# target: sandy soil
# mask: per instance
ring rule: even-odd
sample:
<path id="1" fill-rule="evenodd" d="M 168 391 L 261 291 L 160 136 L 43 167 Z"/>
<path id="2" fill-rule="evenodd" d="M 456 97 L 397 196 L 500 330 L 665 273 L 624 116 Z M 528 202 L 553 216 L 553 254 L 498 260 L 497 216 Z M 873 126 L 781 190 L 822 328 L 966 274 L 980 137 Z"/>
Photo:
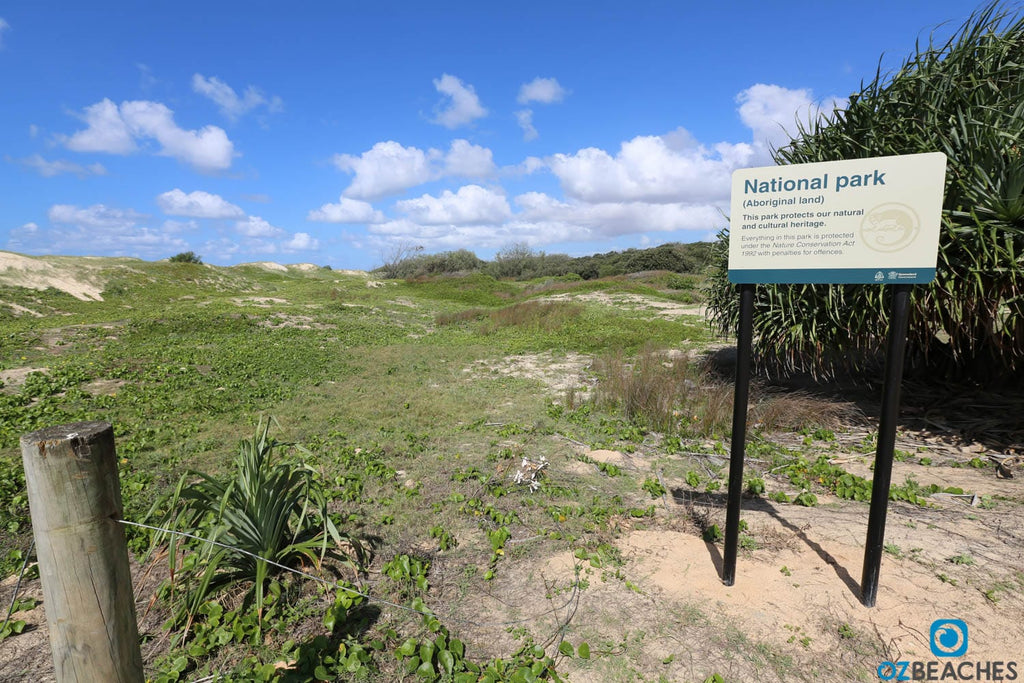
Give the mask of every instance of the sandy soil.
<path id="1" fill-rule="evenodd" d="M 101 294 L 103 285 L 84 274 L 73 274 L 66 268 L 60 268 L 43 261 L 0 250 L 0 282 L 38 290 L 44 290 L 51 287 L 65 292 L 81 300 L 102 300 Z"/>
<path id="2" fill-rule="evenodd" d="M 2 383 L 0 390 L 16 391 L 24 384 L 28 375 L 34 372 L 48 373 L 49 369 L 44 367 L 25 367 L 0 370 L 0 383 Z"/>
<path id="3" fill-rule="evenodd" d="M 466 603 L 483 615 L 459 614 L 466 619 L 492 624 L 511 618 L 537 615 L 532 632 L 543 635 L 564 630 L 570 643 L 585 642 L 621 656 L 567 661 L 571 681 L 667 680 L 700 681 L 716 671 L 728 681 L 877 680 L 876 668 L 884 661 L 934 661 L 929 642 L 930 623 L 938 619 L 963 619 L 969 626 L 969 655 L 954 661 L 1020 661 L 1024 634 L 1024 530 L 1020 526 L 1024 505 L 1021 478 L 997 479 L 992 468 L 981 470 L 946 465 L 929 468 L 944 484 L 999 497 L 995 507 L 972 506 L 965 500 L 936 496 L 929 507 L 890 503 L 876 606 L 864 607 L 860 597 L 868 505 L 820 494 L 817 508 L 744 498 L 742 518 L 756 547 L 741 548 L 733 587 L 722 584 L 722 544 L 705 542 L 690 519 L 725 527 L 725 493 L 697 494 L 682 481 L 665 480 L 668 491 L 652 524 L 620 519 L 614 544 L 621 552 L 621 565 L 592 566 L 567 552 L 549 558 L 523 558 L 502 568 L 490 594 L 470 596 Z M 590 459 L 644 472 L 652 471 L 641 454 L 580 450 Z M 477 646 L 499 653 L 515 642 L 492 626 L 466 626 Z M 568 452 L 564 459 L 551 461 L 551 476 L 563 479 L 586 474 L 587 465 Z M 568 596 L 577 574 L 588 583 L 569 608 L 553 609 Z M 789 482 L 768 477 L 768 491 L 784 489 Z M 899 462 L 893 477 L 897 484 L 911 465 Z"/>
<path id="4" fill-rule="evenodd" d="M 9 302 L 0 301 L 0 306 L 4 306 L 10 309 L 14 315 L 30 315 L 34 317 L 44 317 L 44 314 L 17 304 Z"/>
<path id="5" fill-rule="evenodd" d="M 248 263 L 237 264 L 237 267 L 261 267 L 270 270 L 285 272 L 289 269 L 284 265 L 273 262 L 250 262 Z"/>
<path id="6" fill-rule="evenodd" d="M 552 300 L 594 301 L 605 305 L 616 306 L 626 310 L 651 312 L 660 317 L 668 319 L 675 319 L 683 315 L 693 315 L 703 317 L 705 312 L 705 307 L 701 305 L 684 304 L 647 297 L 641 295 L 623 292 L 608 293 L 604 292 L 589 292 L 583 294 L 565 293 L 553 295 L 545 298 Z"/>
<path id="7" fill-rule="evenodd" d="M 570 388 L 579 390 L 582 398 L 595 381 L 589 370 L 593 360 L 591 356 L 576 353 L 556 354 L 545 352 L 536 354 L 525 354 L 507 357 L 497 362 L 486 360 L 477 361 L 472 366 L 465 368 L 465 372 L 474 376 L 480 376 L 490 373 L 496 373 L 506 376 L 538 380 L 543 383 L 551 396 L 563 396 Z"/>

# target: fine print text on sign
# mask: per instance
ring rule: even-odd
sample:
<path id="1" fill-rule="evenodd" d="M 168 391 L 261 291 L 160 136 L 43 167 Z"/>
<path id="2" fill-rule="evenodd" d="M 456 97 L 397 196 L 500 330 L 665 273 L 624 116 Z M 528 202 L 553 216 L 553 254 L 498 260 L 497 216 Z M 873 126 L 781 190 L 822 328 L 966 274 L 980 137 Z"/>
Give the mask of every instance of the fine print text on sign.
<path id="1" fill-rule="evenodd" d="M 729 280 L 735 283 L 850 283 L 909 284 L 930 282 L 935 276 L 946 160 L 944 153 L 920 154 L 736 170 L 732 177 L 729 259 Z"/>

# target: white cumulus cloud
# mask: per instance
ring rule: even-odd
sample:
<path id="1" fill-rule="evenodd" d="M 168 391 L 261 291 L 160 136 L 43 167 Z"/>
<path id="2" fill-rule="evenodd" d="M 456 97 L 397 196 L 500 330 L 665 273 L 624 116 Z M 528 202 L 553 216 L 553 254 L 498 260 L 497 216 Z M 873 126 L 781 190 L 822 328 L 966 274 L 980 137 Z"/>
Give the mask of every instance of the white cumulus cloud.
<path id="1" fill-rule="evenodd" d="M 592 203 L 620 201 L 673 202 L 710 202 L 726 200 L 729 195 L 731 173 L 744 160 L 734 147 L 722 148 L 726 156 L 700 145 L 684 130 L 662 136 L 639 136 L 621 144 L 619 152 L 614 156 L 599 148 L 584 148 L 571 155 L 557 154 L 548 159 L 548 166 L 559 179 L 564 192 L 572 198 Z"/>
<path id="2" fill-rule="evenodd" d="M 170 191 L 160 194 L 156 199 L 157 204 L 165 214 L 197 218 L 210 218 L 214 219 L 239 218 L 245 215 L 244 211 L 239 207 L 228 202 L 218 195 L 200 191 L 194 191 L 187 194 L 180 189 L 176 188 Z"/>
<path id="3" fill-rule="evenodd" d="M 80 152 L 101 152 L 115 154 L 126 154 L 136 151 L 137 147 L 129 126 L 123 118 L 117 105 L 109 99 L 105 99 L 100 102 L 86 107 L 81 117 L 89 127 L 72 135 L 64 140 L 65 146 L 69 149 Z"/>
<path id="4" fill-rule="evenodd" d="M 493 159 L 493 154 L 491 150 L 482 146 L 474 145 L 464 139 L 457 139 L 451 142 L 449 150 L 444 156 L 440 175 L 467 178 L 481 178 L 493 175 L 496 169 Z"/>
<path id="5" fill-rule="evenodd" d="M 798 131 L 798 121 L 805 126 L 819 116 L 829 116 L 838 107 L 844 106 L 844 101 L 833 96 L 817 102 L 809 89 L 788 89 L 777 85 L 756 84 L 737 94 L 738 112 L 743 123 L 753 131 L 753 143 L 758 151 L 759 161 L 770 164 L 770 151 L 785 145 Z"/>
<path id="6" fill-rule="evenodd" d="M 420 197 L 396 202 L 395 207 L 407 216 L 410 221 L 423 225 L 449 225 L 498 224 L 510 217 L 511 210 L 505 196 L 498 192 L 475 185 L 465 185 L 454 193 L 447 190 L 437 197 L 425 194 Z"/>
<path id="7" fill-rule="evenodd" d="M 207 78 L 197 72 L 192 79 L 192 87 L 195 92 L 208 98 L 216 104 L 224 116 L 233 121 L 252 110 L 262 105 L 266 105 L 269 111 L 274 112 L 279 111 L 282 106 L 280 98 L 275 96 L 268 100 L 264 94 L 257 88 L 251 85 L 247 87 L 242 96 L 238 95 L 235 90 L 226 83 L 216 77 Z"/>
<path id="8" fill-rule="evenodd" d="M 363 199 L 373 199 L 395 193 L 431 180 L 433 174 L 426 152 L 415 147 L 405 147 L 394 141 L 377 142 L 371 149 L 358 156 L 337 153 L 333 158 L 333 163 L 341 170 L 353 173 L 355 177 L 344 193 L 348 197 Z"/>
<path id="9" fill-rule="evenodd" d="M 157 154 L 174 158 L 204 172 L 222 171 L 229 168 L 235 154 L 233 145 L 222 128 L 210 125 L 198 130 L 186 130 L 176 124 L 171 110 L 163 104 L 149 101 L 127 101 L 118 106 L 107 98 L 86 108 L 82 116 L 88 127 L 62 139 L 64 145 L 73 151 L 127 154 L 136 151 L 140 140 L 154 140 L 161 146 Z"/>
<path id="10" fill-rule="evenodd" d="M 293 235 L 291 239 L 284 243 L 283 249 L 287 251 L 301 251 L 314 250 L 319 248 L 319 241 L 308 234 L 304 232 L 298 232 Z"/>
<path id="11" fill-rule="evenodd" d="M 353 199 L 342 196 L 337 203 L 328 203 L 323 205 L 318 209 L 310 211 L 307 216 L 307 220 L 334 223 L 364 223 L 368 224 L 384 222 L 384 215 L 379 211 L 374 209 L 372 205 L 368 202 Z"/>
<path id="12" fill-rule="evenodd" d="M 286 231 L 278 227 L 272 225 L 264 219 L 258 216 L 250 216 L 243 220 L 237 221 L 235 225 L 235 230 L 246 237 L 261 238 L 267 238 L 280 237 L 286 234 Z"/>
<path id="13" fill-rule="evenodd" d="M 449 128 L 455 128 L 470 123 L 476 119 L 486 116 L 488 112 L 482 105 L 472 85 L 465 84 L 457 77 L 444 73 L 441 78 L 433 81 L 434 85 L 438 92 L 446 96 L 447 100 L 438 106 L 437 115 L 432 121 Z"/>
<path id="14" fill-rule="evenodd" d="M 526 104 L 533 102 L 548 104 L 562 101 L 568 92 L 561 86 L 555 78 L 547 78 L 537 77 L 532 81 L 521 85 L 517 99 L 520 104 Z"/>
<path id="15" fill-rule="evenodd" d="M 122 116 L 137 136 L 155 138 L 162 146 L 161 155 L 170 156 L 191 165 L 199 170 L 210 171 L 224 170 L 230 166 L 233 155 L 233 146 L 223 129 L 215 126 L 206 126 L 199 131 L 182 129 L 175 124 L 172 111 L 163 104 L 146 101 L 123 102 L 121 108 Z"/>
<path id="16" fill-rule="evenodd" d="M 462 138 L 452 142 L 447 153 L 433 148 L 425 151 L 415 147 L 406 147 L 395 141 L 378 142 L 370 149 L 358 156 L 346 154 L 335 154 L 332 160 L 335 166 L 341 170 L 354 174 L 353 182 L 343 191 L 343 196 L 356 199 L 371 200 L 397 193 L 424 183 L 444 177 L 482 178 L 493 175 L 496 171 L 491 150 L 470 143 Z"/>

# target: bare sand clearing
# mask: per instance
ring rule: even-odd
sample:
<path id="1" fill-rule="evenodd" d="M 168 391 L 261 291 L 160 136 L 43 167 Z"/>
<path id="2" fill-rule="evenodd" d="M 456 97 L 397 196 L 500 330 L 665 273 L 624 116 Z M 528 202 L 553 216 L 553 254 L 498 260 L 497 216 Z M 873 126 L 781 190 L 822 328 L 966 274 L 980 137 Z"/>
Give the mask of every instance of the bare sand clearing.
<path id="1" fill-rule="evenodd" d="M 8 392 L 12 392 L 24 385 L 25 381 L 29 374 L 36 372 L 47 374 L 50 369 L 43 367 L 25 367 L 21 368 L 16 368 L 0 370 L 0 391 L 8 390 Z"/>
<path id="2" fill-rule="evenodd" d="M 286 266 L 273 262 L 250 262 L 238 264 L 234 267 L 259 267 L 271 270 L 285 272 L 288 270 Z"/>
<path id="3" fill-rule="evenodd" d="M 312 263 L 306 263 L 290 264 L 286 265 L 274 262 L 265 261 L 263 262 L 250 262 L 238 264 L 234 267 L 257 267 L 280 272 L 286 272 L 290 269 L 295 269 L 304 272 L 319 270 L 321 267 Z M 334 271 L 344 274 L 361 274 L 363 271 Z"/>
<path id="4" fill-rule="evenodd" d="M 555 354 L 548 351 L 536 354 L 524 354 L 506 357 L 500 361 L 485 360 L 477 361 L 463 371 L 474 376 L 480 376 L 486 373 L 496 373 L 506 376 L 537 380 L 544 384 L 552 396 L 562 394 L 569 389 L 578 389 L 582 396 L 594 382 L 588 371 L 593 361 L 591 356 L 577 353 Z"/>
<path id="5" fill-rule="evenodd" d="M 61 268 L 41 260 L 8 252 L 0 251 L 0 283 L 40 290 L 44 290 L 51 287 L 65 292 L 81 300 L 102 300 L 101 293 L 104 285 L 94 279 L 90 279 L 87 274 L 88 268 L 83 268 L 77 273 L 73 273 L 71 268 Z"/>
<path id="6" fill-rule="evenodd" d="M 669 319 L 675 319 L 683 315 L 693 315 L 703 317 L 705 313 L 705 305 L 686 304 L 647 297 L 642 295 L 623 292 L 615 292 L 611 293 L 598 291 L 580 294 L 566 293 L 557 294 L 546 298 L 550 300 L 561 300 L 592 301 L 606 305 L 634 311 L 648 311 L 659 317 Z"/>
<path id="7" fill-rule="evenodd" d="M 0 301 L 0 306 L 6 306 L 16 315 L 30 315 L 34 317 L 44 317 L 43 314 L 23 306 L 9 302 Z"/>

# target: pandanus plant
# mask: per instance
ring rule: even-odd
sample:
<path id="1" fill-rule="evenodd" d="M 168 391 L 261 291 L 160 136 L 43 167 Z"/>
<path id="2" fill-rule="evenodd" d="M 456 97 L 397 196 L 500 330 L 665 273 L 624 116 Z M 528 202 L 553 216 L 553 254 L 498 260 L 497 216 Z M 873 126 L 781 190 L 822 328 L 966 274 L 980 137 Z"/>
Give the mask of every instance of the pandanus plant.
<path id="1" fill-rule="evenodd" d="M 795 138 L 773 155 L 779 165 L 940 151 L 948 158 L 936 279 L 932 284 L 913 288 L 908 348 L 910 365 L 983 381 L 1019 377 L 1024 370 L 1024 16 L 1013 16 L 994 2 L 978 10 L 948 39 L 937 42 L 934 36 L 892 73 L 877 71 L 873 80 L 851 97 L 845 107 L 801 126 Z M 781 372 L 809 371 L 827 375 L 836 370 L 866 368 L 884 344 L 888 310 L 884 287 L 861 285 L 764 285 L 756 287 L 754 320 L 756 352 L 763 365 Z M 717 249 L 709 289 L 709 313 L 722 330 L 734 330 L 738 319 L 738 297 L 726 278 L 728 234 L 724 232 Z"/>
<path id="2" fill-rule="evenodd" d="M 284 445 L 269 436 L 270 420 L 260 419 L 253 437 L 240 442 L 233 475 L 221 479 L 198 471 L 184 474 L 173 491 L 155 504 L 150 516 L 156 516 L 162 529 L 187 532 L 204 540 L 188 539 L 166 531 L 155 532 L 151 543 L 156 548 L 167 542 L 172 584 L 184 573 L 188 587 L 183 608 L 178 611 L 177 618 L 186 620 L 186 631 L 201 604 L 214 594 L 231 586 L 247 585 L 246 600 L 262 615 L 268 581 L 286 567 L 306 566 L 316 570 L 328 556 L 358 571 L 364 563 L 364 548 L 357 539 L 341 534 L 328 514 L 328 497 L 315 471 L 307 465 L 278 457 L 277 450 Z M 193 559 L 179 566 L 179 551 Z"/>

